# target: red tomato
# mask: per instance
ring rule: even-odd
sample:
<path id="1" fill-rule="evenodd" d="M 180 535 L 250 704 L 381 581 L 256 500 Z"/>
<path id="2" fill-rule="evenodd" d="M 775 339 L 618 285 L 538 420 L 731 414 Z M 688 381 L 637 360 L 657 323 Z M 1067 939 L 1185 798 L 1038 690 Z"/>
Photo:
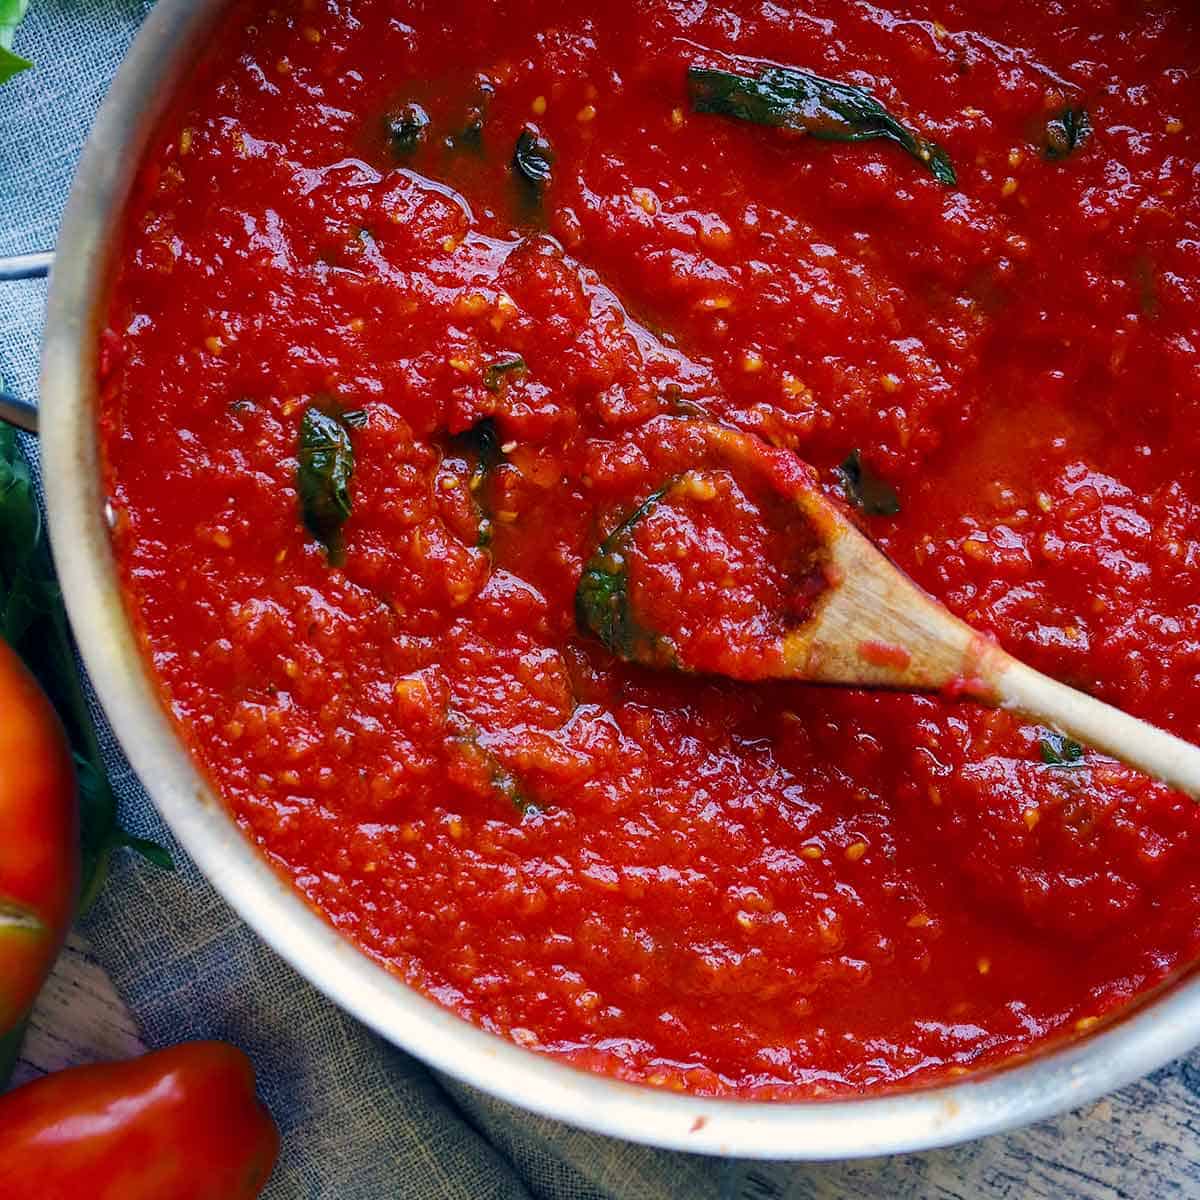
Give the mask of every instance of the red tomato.
<path id="1" fill-rule="evenodd" d="M 0 1195 L 15 1200 L 188 1200 L 253 1200 L 268 1180 L 279 1152 L 279 1134 L 268 1112 L 257 1099 L 252 1065 L 240 1050 L 220 1042 L 192 1042 L 173 1047 L 130 1061 L 74 1068 L 43 1078 L 0 1097 Z"/>
<path id="2" fill-rule="evenodd" d="M 59 949 L 74 912 L 79 882 L 77 786 L 70 749 L 62 725 L 41 689 L 15 653 L 0 640 L 0 1035 L 12 1027 L 28 1011 Z"/>

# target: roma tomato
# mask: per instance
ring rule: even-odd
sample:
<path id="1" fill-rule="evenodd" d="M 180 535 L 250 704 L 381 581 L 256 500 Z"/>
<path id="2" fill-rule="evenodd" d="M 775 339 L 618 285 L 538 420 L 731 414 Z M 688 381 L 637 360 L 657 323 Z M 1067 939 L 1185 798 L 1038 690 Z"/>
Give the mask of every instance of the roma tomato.
<path id="1" fill-rule="evenodd" d="M 269 1178 L 279 1150 L 279 1134 L 268 1112 L 257 1099 L 253 1069 L 243 1052 L 219 1042 L 192 1042 L 165 1049 L 131 1061 L 75 1068 L 40 1079 L 0 1097 L 0 1196 L 14 1200 L 226 1200 L 253 1200 Z"/>
<path id="2" fill-rule="evenodd" d="M 63 727 L 40 687 L 15 653 L 0 640 L 0 1035 L 6 1032 L 28 1011 L 59 949 L 74 912 L 79 882 L 77 786 L 71 753 Z"/>

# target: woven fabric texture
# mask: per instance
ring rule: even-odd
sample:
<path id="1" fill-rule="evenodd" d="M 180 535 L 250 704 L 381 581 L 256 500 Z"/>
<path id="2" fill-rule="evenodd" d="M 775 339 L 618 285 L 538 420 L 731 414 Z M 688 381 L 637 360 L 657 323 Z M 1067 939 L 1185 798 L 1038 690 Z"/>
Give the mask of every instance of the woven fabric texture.
<path id="1" fill-rule="evenodd" d="M 527 1200 L 667 1200 L 678 1197 L 719 1200 L 813 1200 L 837 1197 L 1160 1197 L 1197 1193 L 1200 1057 L 1172 1066 L 1086 1113 L 954 1150 L 877 1162 L 808 1166 L 721 1161 L 655 1151 L 587 1134 L 521 1112 L 433 1074 L 344 1015 L 259 942 L 196 871 L 172 839 L 100 717 L 108 760 L 128 829 L 171 846 L 180 867 L 167 875 L 126 855 L 119 855 L 104 895 L 85 921 L 85 931 L 153 1046 L 198 1037 L 226 1038 L 245 1048 L 255 1061 L 264 1097 L 283 1129 L 284 1155 L 266 1195 L 272 1200 Z M 135 0 L 35 0 L 16 44 L 38 66 L 0 90 L 0 255 L 50 248 L 88 125 L 122 55 L 150 6 Z M 19 395 L 34 397 L 45 285 L 28 282 L 0 286 L 0 377 Z M 1146 1138 L 1174 1148 L 1172 1153 L 1144 1156 L 1126 1151 Z"/>

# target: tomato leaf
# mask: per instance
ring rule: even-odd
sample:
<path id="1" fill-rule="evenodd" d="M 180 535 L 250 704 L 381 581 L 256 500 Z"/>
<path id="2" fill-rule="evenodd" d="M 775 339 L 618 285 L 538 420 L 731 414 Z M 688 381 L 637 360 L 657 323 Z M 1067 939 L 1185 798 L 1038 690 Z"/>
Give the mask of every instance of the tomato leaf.
<path id="1" fill-rule="evenodd" d="M 175 867 L 174 861 L 169 851 L 161 845 L 148 839 L 132 836 L 122 829 L 121 845 L 133 850 L 145 859 L 163 871 L 173 871 Z"/>
<path id="2" fill-rule="evenodd" d="M 957 184 L 956 172 L 946 150 L 901 123 L 865 89 L 794 68 L 763 64 L 756 74 L 744 74 L 693 65 L 688 69 L 688 87 L 693 110 L 757 124 L 783 128 L 824 140 L 850 142 L 883 139 L 898 144 L 929 171 L 940 184 L 952 187 Z"/>
<path id="3" fill-rule="evenodd" d="M 0 635 L 13 646 L 18 646 L 36 620 L 46 598 L 43 594 L 47 581 L 37 553 L 43 539 L 41 516 L 28 466 L 15 450 L 15 435 L 9 426 L 0 424 L 0 447 L 0 591 Z M 4 442 L 11 442 L 11 450 Z"/>
<path id="4" fill-rule="evenodd" d="M 33 65 L 31 62 L 12 51 L 14 33 L 27 12 L 29 0 L 0 0 L 0 85 Z"/>
<path id="5" fill-rule="evenodd" d="M 81 910 L 85 910 L 104 882 L 111 850 L 130 845 L 159 866 L 170 864 L 170 856 L 163 848 L 131 838 L 118 824 L 115 800 L 82 684 L 61 594 L 55 580 L 43 532 L 40 510 L 31 473 L 20 451 L 14 428 L 0 421 L 0 634 L 23 658 L 55 706 L 67 730 L 75 754 L 79 781 L 82 873 Z"/>
<path id="6" fill-rule="evenodd" d="M 0 1037 L 0 1092 L 6 1087 L 10 1080 L 18 1059 L 20 1050 L 27 1028 L 28 1021 L 24 1018 Z"/>

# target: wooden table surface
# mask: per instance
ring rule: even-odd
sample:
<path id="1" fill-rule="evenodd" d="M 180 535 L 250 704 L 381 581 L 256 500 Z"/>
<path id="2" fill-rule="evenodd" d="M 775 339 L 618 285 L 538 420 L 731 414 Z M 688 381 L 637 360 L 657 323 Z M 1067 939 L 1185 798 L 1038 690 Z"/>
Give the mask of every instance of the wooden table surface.
<path id="1" fill-rule="evenodd" d="M 133 1057 L 144 1051 L 135 1019 L 118 996 L 103 968 L 95 959 L 83 937 L 73 932 L 36 1004 L 13 1078 L 14 1085 L 48 1072 L 84 1063 Z"/>

